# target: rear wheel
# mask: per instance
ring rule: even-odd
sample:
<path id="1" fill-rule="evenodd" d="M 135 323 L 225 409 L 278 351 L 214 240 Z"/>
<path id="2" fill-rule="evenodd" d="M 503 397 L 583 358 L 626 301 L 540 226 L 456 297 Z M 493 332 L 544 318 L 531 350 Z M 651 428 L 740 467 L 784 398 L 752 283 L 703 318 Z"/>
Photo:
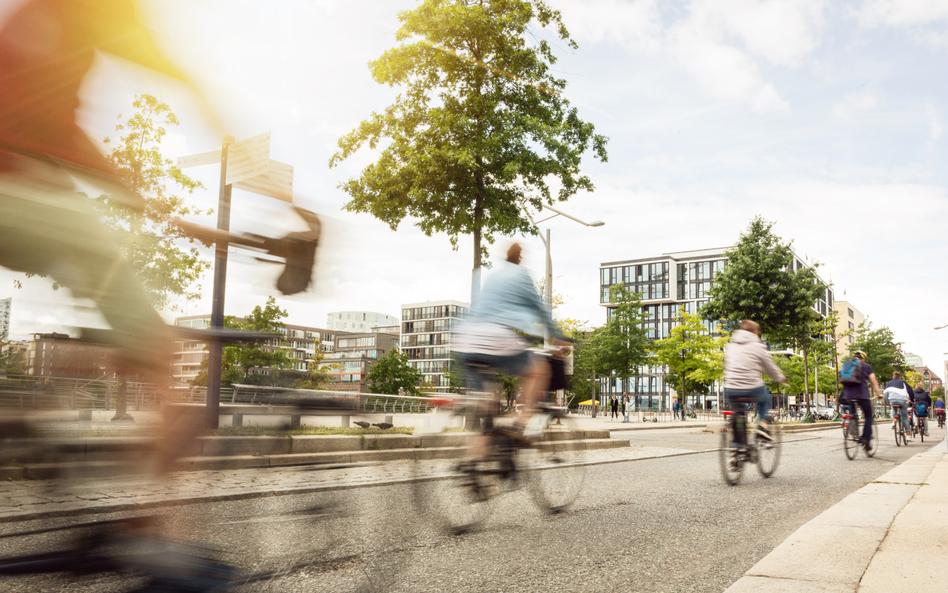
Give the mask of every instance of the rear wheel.
<path id="1" fill-rule="evenodd" d="M 895 436 L 895 440 L 897 447 L 901 446 L 904 438 L 904 427 L 902 424 L 901 418 L 897 415 L 894 418 L 893 429 Z"/>
<path id="2" fill-rule="evenodd" d="M 721 430 L 719 456 L 720 463 L 722 474 L 726 483 L 732 486 L 740 482 L 741 477 L 743 470 L 743 461 L 738 447 L 734 442 L 732 431 L 732 422 L 728 421 Z"/>
<path id="3" fill-rule="evenodd" d="M 527 477 L 530 492 L 538 507 L 551 514 L 556 514 L 565 510 L 577 497 L 581 490 L 585 475 L 585 466 L 582 465 L 584 453 L 583 433 L 578 428 L 573 419 L 565 415 L 551 414 L 542 411 L 535 413 L 525 431 L 529 435 L 535 431 L 539 434 L 534 437 L 538 441 L 533 447 L 523 450 L 520 455 L 520 463 Z"/>
<path id="4" fill-rule="evenodd" d="M 924 426 L 922 419 L 919 419 L 919 433 L 921 442 L 924 442 L 925 433 Z"/>
<path id="5" fill-rule="evenodd" d="M 853 439 L 853 427 L 857 425 L 852 417 L 848 419 L 844 419 L 843 426 L 844 452 L 849 461 L 855 459 L 856 454 L 856 450 L 858 446 L 858 439 Z"/>
<path id="6" fill-rule="evenodd" d="M 781 430 L 779 425 L 771 419 L 770 426 L 771 441 L 757 440 L 758 456 L 757 466 L 759 471 L 764 478 L 769 478 L 776 469 L 779 462 L 781 449 Z"/>

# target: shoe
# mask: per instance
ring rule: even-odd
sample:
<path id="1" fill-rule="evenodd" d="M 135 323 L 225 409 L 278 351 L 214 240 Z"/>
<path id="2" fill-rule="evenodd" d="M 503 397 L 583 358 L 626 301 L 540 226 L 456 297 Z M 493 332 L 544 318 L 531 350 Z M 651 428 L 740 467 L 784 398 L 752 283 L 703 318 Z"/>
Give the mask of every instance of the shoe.
<path id="1" fill-rule="evenodd" d="M 765 441 L 769 442 L 773 440 L 773 439 L 769 431 L 765 427 L 758 426 L 756 430 L 756 438 L 761 441 Z"/>

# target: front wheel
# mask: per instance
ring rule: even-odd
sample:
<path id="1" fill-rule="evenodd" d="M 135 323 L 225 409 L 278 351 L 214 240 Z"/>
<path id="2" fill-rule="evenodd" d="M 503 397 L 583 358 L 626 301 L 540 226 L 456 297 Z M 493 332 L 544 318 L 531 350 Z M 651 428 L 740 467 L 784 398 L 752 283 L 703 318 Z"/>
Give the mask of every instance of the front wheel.
<path id="1" fill-rule="evenodd" d="M 522 451 L 520 457 L 521 465 L 528 479 L 529 490 L 536 504 L 547 513 L 556 514 L 565 510 L 579 495 L 585 478 L 583 434 L 572 418 L 565 415 L 540 411 L 533 415 L 525 430 L 527 434 L 536 433 L 536 441 L 534 445 Z"/>
<path id="2" fill-rule="evenodd" d="M 781 449 L 781 430 L 778 424 L 771 419 L 770 427 L 771 441 L 757 440 L 758 454 L 757 466 L 759 471 L 764 478 L 769 478 L 774 472 L 779 462 Z"/>
<path id="3" fill-rule="evenodd" d="M 735 485 L 740 482 L 743 469 L 743 462 L 739 448 L 735 443 L 731 430 L 731 422 L 726 422 L 725 427 L 721 429 L 720 440 L 719 458 L 722 474 L 726 483 L 731 486 Z"/>
<path id="4" fill-rule="evenodd" d="M 853 428 L 855 425 L 854 419 L 844 419 L 843 426 L 844 451 L 846 456 L 849 460 L 854 460 L 856 456 L 856 452 L 858 445 L 858 438 L 853 439 Z"/>
<path id="5" fill-rule="evenodd" d="M 904 436 L 901 423 L 901 420 L 897 415 L 894 420 L 893 429 L 895 436 L 895 440 L 897 447 L 901 446 Z"/>
<path id="6" fill-rule="evenodd" d="M 873 457 L 878 450 L 879 444 L 879 438 L 878 440 L 879 432 L 878 427 L 872 424 L 872 435 L 870 439 L 870 447 L 866 450 L 866 454 L 869 458 Z M 873 418 L 870 418 L 865 421 L 869 422 L 873 422 Z"/>

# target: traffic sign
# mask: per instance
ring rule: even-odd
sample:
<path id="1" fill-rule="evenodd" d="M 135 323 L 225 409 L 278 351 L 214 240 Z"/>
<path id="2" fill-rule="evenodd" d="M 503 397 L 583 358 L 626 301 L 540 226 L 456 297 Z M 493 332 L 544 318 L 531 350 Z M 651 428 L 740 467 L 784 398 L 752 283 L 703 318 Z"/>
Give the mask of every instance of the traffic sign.
<path id="1" fill-rule="evenodd" d="M 267 173 L 269 164 L 270 131 L 238 142 L 231 146 L 229 150 L 225 184 L 229 185 Z"/>
<path id="2" fill-rule="evenodd" d="M 257 176 L 234 183 L 233 187 L 239 189 L 292 203 L 293 177 L 293 166 L 273 160 L 269 160 L 267 168 L 268 172 Z"/>
<path id="3" fill-rule="evenodd" d="M 180 168 L 185 168 L 220 163 L 221 159 L 221 150 L 207 152 L 179 157 L 177 161 L 177 166 Z"/>

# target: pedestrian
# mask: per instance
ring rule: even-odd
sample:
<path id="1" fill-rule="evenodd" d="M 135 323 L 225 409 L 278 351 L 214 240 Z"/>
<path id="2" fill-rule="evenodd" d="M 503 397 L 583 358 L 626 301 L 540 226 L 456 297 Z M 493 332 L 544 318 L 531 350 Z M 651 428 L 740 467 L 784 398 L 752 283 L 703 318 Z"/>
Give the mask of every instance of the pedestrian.
<path id="1" fill-rule="evenodd" d="M 673 407 L 673 417 L 676 422 L 679 418 L 679 414 L 681 406 L 676 396 L 673 400 L 672 409 Z M 682 413 L 682 420 L 684 419 Z"/>
<path id="2" fill-rule="evenodd" d="M 611 401 L 611 417 L 614 419 L 618 419 L 618 411 L 619 407 L 618 398 L 613 394 Z"/>
<path id="3" fill-rule="evenodd" d="M 622 406 L 622 411 L 624 419 L 623 422 L 625 423 L 629 423 L 629 409 L 630 401 L 628 395 L 623 391 Z"/>

